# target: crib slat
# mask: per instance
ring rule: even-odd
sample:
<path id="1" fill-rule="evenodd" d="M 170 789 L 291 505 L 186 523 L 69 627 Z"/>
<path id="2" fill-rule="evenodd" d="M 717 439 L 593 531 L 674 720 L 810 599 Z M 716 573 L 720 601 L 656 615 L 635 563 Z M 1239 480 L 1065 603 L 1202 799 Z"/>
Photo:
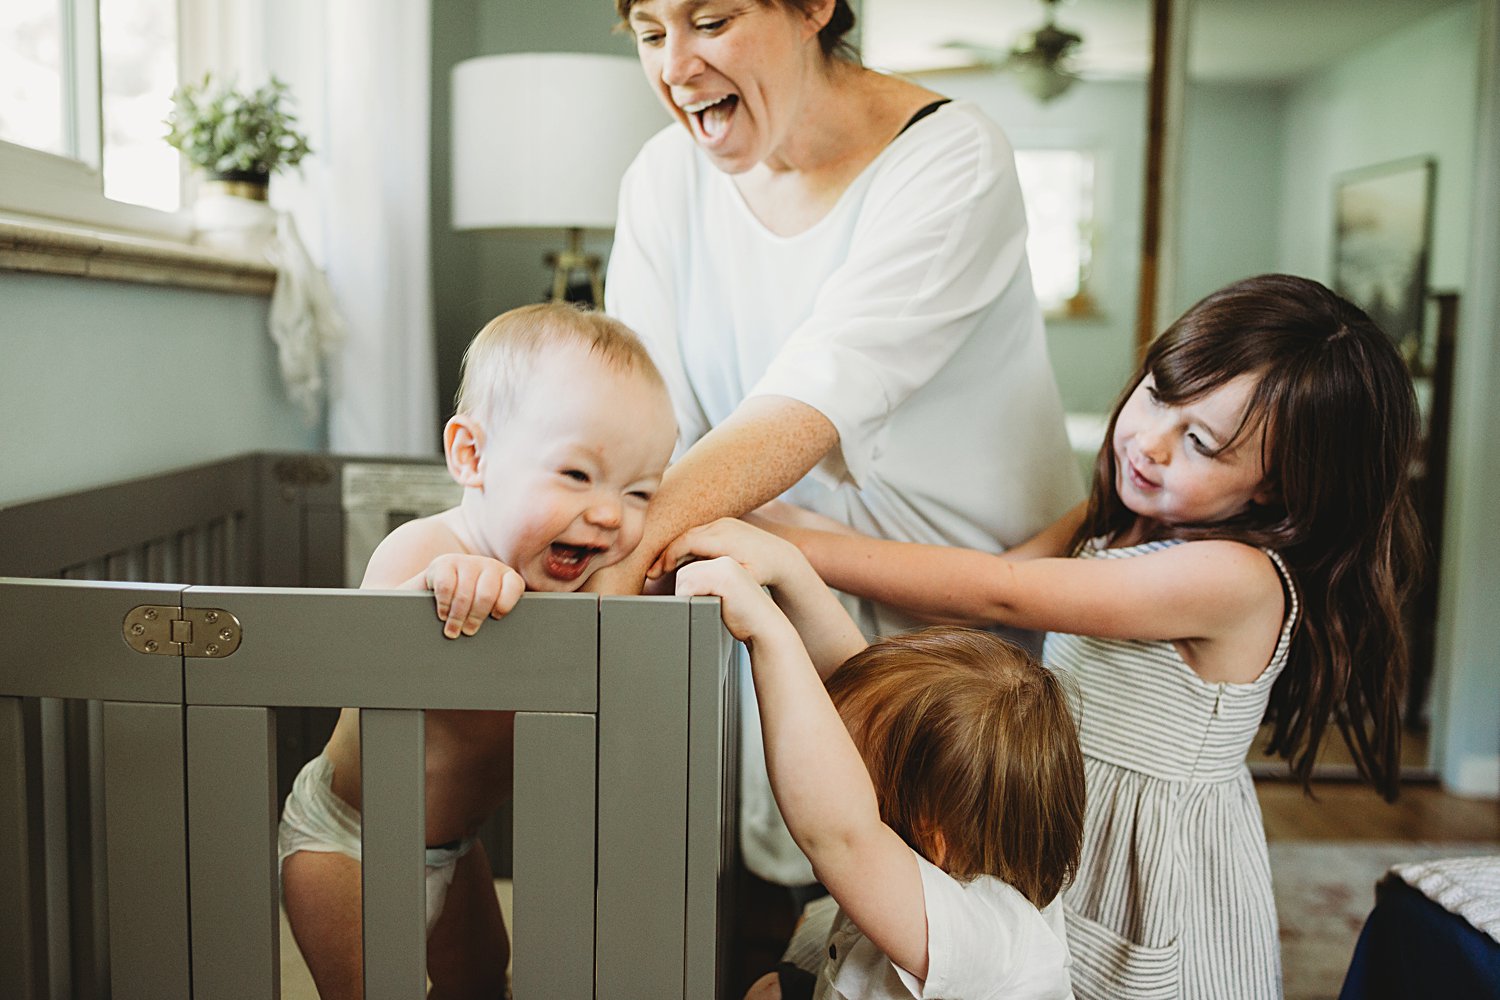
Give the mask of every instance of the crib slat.
<path id="1" fill-rule="evenodd" d="M 194 706 L 187 709 L 187 771 L 191 870 L 190 874 L 193 989 L 194 1000 L 215 1000 L 251 996 L 276 1000 L 280 994 L 280 954 L 276 850 L 275 726 L 272 711 L 263 708 Z"/>
<path id="2" fill-rule="evenodd" d="M 113 1000 L 191 1000 L 188 945 L 186 809 L 183 770 L 184 739 L 181 704 L 139 704 L 106 701 L 103 711 L 104 780 L 110 957 Z"/>
<path id="3" fill-rule="evenodd" d="M 42 883 L 33 877 L 40 845 L 36 844 L 40 791 L 35 768 L 28 768 L 27 737 L 28 724 L 24 702 L 18 697 L 0 697 L 0 898 L 6 901 L 0 908 L 0 995 L 25 1000 L 40 999 L 46 991 L 46 954 L 45 911 Z"/>
<path id="4" fill-rule="evenodd" d="M 687 865 L 684 997 L 726 997 L 730 921 L 721 918 L 732 911 L 737 820 L 737 744 L 738 647 L 722 623 L 719 599 L 694 598 L 690 610 L 687 815 L 686 835 Z"/>
<path id="5" fill-rule="evenodd" d="M 518 713 L 515 724 L 514 859 L 513 995 L 523 1000 L 589 1000 L 594 996 L 595 782 L 597 725 L 593 715 Z"/>
<path id="6" fill-rule="evenodd" d="M 684 599 L 637 600 L 629 598 L 600 599 L 598 809 L 597 983 L 600 1000 L 676 994 L 684 980 L 685 829 L 686 823 L 689 603 Z"/>
<path id="7" fill-rule="evenodd" d="M 360 714 L 362 809 L 364 976 L 366 1000 L 404 1000 L 425 995 L 426 972 L 425 835 L 425 718 L 420 710 L 363 709 Z"/>

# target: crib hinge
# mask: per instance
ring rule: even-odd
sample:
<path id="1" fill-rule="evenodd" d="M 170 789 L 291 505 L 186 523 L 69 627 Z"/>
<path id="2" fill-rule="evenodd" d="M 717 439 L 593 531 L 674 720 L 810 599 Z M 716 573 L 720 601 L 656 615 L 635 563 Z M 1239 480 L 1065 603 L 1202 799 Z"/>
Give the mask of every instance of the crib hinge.
<path id="1" fill-rule="evenodd" d="M 229 656 L 239 648 L 242 634 L 240 622 L 233 614 L 221 609 L 142 605 L 131 609 L 124 618 L 123 635 L 128 646 L 140 653 L 207 658 L 221 658 Z"/>

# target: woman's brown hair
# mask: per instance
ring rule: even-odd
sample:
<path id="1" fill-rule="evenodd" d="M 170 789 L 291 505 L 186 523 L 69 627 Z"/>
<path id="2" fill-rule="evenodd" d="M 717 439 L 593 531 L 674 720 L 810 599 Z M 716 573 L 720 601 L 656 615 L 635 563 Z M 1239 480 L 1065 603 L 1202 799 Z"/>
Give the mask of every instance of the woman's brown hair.
<path id="1" fill-rule="evenodd" d="M 883 820 L 915 850 L 959 879 L 989 874 L 1006 881 L 1041 909 L 1072 880 L 1081 853 L 1084 797 L 1083 763 L 1075 726 L 1060 679 L 1019 648 L 989 633 L 952 627 L 935 627 L 882 639 L 851 658 L 829 678 L 827 687 L 870 771 Z"/>
<path id="2" fill-rule="evenodd" d="M 1120 408 L 1143 379 L 1152 376 L 1156 396 L 1170 405 L 1191 401 L 1243 374 L 1259 379 L 1235 439 L 1259 434 L 1271 501 L 1251 506 L 1221 522 L 1191 525 L 1149 524 L 1146 540 L 1223 538 L 1277 551 L 1288 567 L 1302 607 L 1287 665 L 1273 687 L 1266 719 L 1273 725 L 1267 751 L 1284 757 L 1305 789 L 1330 719 L 1335 723 L 1362 774 L 1390 801 L 1399 792 L 1400 701 L 1409 666 L 1402 610 L 1417 571 L 1421 545 L 1408 474 L 1418 443 L 1418 415 L 1411 378 L 1392 342 L 1364 312 L 1314 280 L 1270 273 L 1236 282 L 1202 299 L 1154 341 L 1112 414 L 1096 464 L 1086 519 L 1073 542 L 1120 536 L 1137 519 L 1118 497 L 1113 435 Z"/>
<path id="3" fill-rule="evenodd" d="M 858 65 L 860 59 L 857 48 L 846 38 L 855 25 L 855 14 L 848 0 L 835 0 L 832 13 L 828 21 L 819 31 L 819 43 L 825 57 L 842 59 Z M 764 5 L 773 3 L 786 9 L 794 10 L 807 16 L 817 4 L 819 0 L 756 0 Z M 623 25 L 628 23 L 629 12 L 638 0 L 615 0 L 617 13 Z"/>

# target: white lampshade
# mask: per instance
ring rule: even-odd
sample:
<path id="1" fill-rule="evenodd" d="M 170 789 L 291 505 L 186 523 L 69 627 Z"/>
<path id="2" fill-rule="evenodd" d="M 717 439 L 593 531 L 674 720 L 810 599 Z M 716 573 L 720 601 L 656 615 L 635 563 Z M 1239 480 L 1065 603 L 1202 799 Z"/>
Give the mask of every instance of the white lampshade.
<path id="1" fill-rule="evenodd" d="M 610 229 L 614 226 L 620 178 L 645 141 L 671 120 L 646 82 L 636 58 L 591 54 L 527 54 L 483 56 L 458 63 L 452 71 L 452 128 L 453 224 L 456 229 L 529 227 Z"/>

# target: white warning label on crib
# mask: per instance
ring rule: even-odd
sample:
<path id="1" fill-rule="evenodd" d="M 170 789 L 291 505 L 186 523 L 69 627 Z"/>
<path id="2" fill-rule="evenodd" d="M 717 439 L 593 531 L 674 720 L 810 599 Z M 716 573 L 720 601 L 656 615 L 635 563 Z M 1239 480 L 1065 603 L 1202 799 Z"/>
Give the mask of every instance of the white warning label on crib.
<path id="1" fill-rule="evenodd" d="M 383 538 L 403 522 L 437 513 L 459 503 L 463 488 L 453 481 L 445 466 L 436 464 L 352 463 L 343 465 L 342 497 L 345 525 L 345 586 L 358 587 L 368 559 Z"/>

